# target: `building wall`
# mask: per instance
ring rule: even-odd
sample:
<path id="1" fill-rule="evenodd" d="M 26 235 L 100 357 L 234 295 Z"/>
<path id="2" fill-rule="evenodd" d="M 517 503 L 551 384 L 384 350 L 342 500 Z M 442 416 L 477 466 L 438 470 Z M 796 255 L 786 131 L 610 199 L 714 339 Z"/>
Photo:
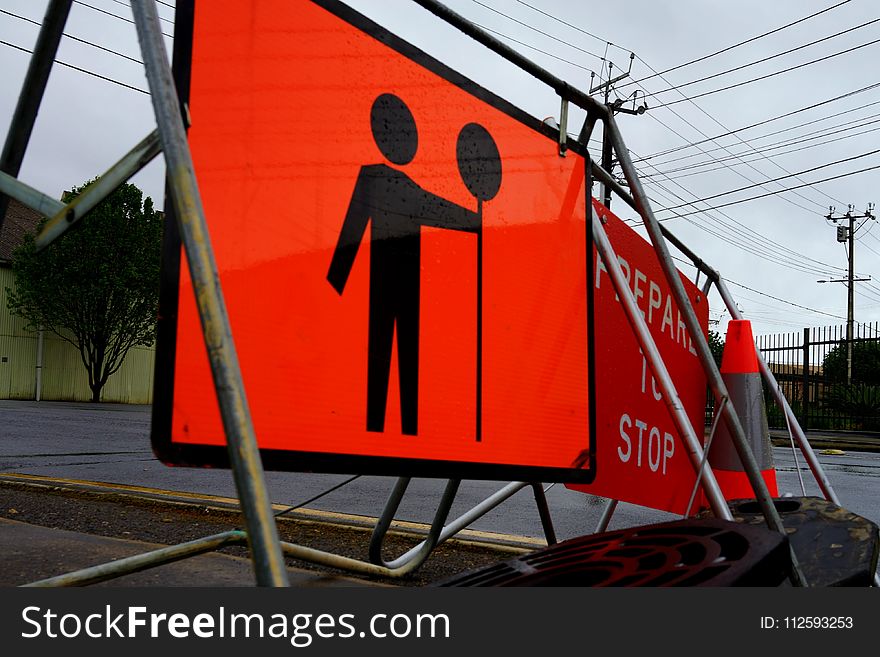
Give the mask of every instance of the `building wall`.
<path id="1" fill-rule="evenodd" d="M 34 399 L 36 390 L 36 374 L 38 338 L 37 333 L 25 331 L 23 319 L 11 314 L 7 308 L 7 287 L 13 287 L 12 269 L 0 266 L 0 399 Z M 51 333 L 45 332 L 44 337 L 41 398 L 46 400 L 87 401 L 91 399 L 87 373 L 77 348 Z M 109 378 L 102 392 L 102 401 L 141 404 L 152 403 L 154 347 L 134 347 L 128 353 L 120 369 Z"/>

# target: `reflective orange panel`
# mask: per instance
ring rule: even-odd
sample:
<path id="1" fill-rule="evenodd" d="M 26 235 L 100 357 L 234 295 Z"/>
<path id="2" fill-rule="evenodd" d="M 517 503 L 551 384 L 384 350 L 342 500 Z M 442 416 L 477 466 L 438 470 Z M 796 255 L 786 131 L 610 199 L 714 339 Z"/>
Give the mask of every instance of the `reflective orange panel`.
<path id="1" fill-rule="evenodd" d="M 488 464 L 487 474 L 507 475 L 506 466 L 563 469 L 547 479 L 586 480 L 590 472 L 584 160 L 574 153 L 559 158 L 555 142 L 539 132 L 536 122 L 390 36 L 391 47 L 363 30 L 380 32 L 348 9 L 306 1 L 264 0 L 257 2 L 203 2 L 196 5 L 192 66 L 191 146 L 260 448 L 301 453 L 411 459 L 435 463 L 438 476 L 461 472 L 455 464 Z M 222 445 L 224 440 L 191 286 L 184 266 L 181 274 L 171 442 L 182 445 Z M 406 463 L 380 459 L 379 471 L 408 472 Z"/>

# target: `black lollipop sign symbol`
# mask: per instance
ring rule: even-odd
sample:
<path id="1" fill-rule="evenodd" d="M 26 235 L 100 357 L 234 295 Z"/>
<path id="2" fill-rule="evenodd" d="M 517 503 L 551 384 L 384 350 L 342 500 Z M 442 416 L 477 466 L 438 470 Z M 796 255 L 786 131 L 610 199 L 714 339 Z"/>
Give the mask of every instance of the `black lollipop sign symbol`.
<path id="1" fill-rule="evenodd" d="M 478 227 L 477 284 L 477 320 L 476 395 L 476 441 L 481 441 L 482 417 L 482 355 L 483 223 L 483 203 L 492 200 L 497 194 L 501 186 L 502 172 L 501 158 L 496 144 L 489 132 L 482 126 L 476 123 L 469 123 L 462 128 L 457 139 L 456 154 L 459 171 L 463 181 L 469 191 L 477 200 Z"/>

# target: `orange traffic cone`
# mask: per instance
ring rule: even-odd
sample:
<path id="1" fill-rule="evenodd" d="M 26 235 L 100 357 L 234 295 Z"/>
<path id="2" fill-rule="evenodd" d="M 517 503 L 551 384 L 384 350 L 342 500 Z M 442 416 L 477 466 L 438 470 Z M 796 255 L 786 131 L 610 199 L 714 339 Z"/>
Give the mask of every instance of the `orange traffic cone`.
<path id="1" fill-rule="evenodd" d="M 720 371 L 731 400 L 743 427 L 746 439 L 751 448 L 772 497 L 778 496 L 778 490 L 756 351 L 750 323 L 746 320 L 733 320 L 729 322 Z M 726 499 L 754 498 L 755 494 L 749 481 L 723 417 L 718 423 L 715 436 L 711 445 L 708 459 Z M 717 414 L 719 405 L 716 401 L 715 411 Z"/>

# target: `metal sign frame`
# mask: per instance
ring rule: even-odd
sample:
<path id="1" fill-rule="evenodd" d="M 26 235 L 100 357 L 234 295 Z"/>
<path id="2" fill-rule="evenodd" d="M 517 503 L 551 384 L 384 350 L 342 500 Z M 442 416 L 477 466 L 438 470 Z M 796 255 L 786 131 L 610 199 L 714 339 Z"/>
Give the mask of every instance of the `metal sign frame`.
<path id="1" fill-rule="evenodd" d="M 185 247 L 193 282 L 201 290 L 199 310 L 212 359 L 212 373 L 230 456 L 230 461 L 248 531 L 231 531 L 36 582 L 29 586 L 72 586 L 98 582 L 238 543 L 250 545 L 257 585 L 287 586 L 282 554 L 366 574 L 395 577 L 411 572 L 423 562 L 432 548 L 527 484 L 513 482 L 456 520 L 443 527 L 458 481 L 450 481 L 427 540 L 392 563 L 381 561 L 381 531 L 374 532 L 370 563 L 279 541 L 222 296 L 216 281 L 216 268 L 184 130 L 185 109 L 179 101 L 167 59 L 154 0 L 131 1 L 151 92 L 161 145 L 169 169 L 168 194 L 173 199 L 180 238 Z M 435 0 L 414 1 L 557 91 L 564 104 L 571 101 L 589 112 L 578 142 L 585 146 L 597 120 L 605 123 L 632 194 L 594 163 L 586 170 L 616 192 L 642 216 L 694 340 L 714 394 L 721 402 L 716 420 L 726 421 L 769 527 L 785 533 L 706 342 L 689 307 L 668 250 L 667 241 L 684 253 L 709 279 L 705 289 L 715 283 L 734 319 L 742 318 L 722 278 L 656 221 L 610 110 L 537 65 Z M 17 167 L 23 157 L 57 47 L 71 0 L 51 0 L 25 82 L 6 142 L 0 176 L 0 194 L 8 195 L 51 218 L 48 226 L 58 227 L 52 235 L 41 234 L 37 241 L 44 247 L 81 216 L 87 203 L 95 204 L 112 191 L 111 181 L 123 182 L 149 162 L 143 150 L 152 140 L 148 138 L 101 177 L 105 184 L 92 186 L 80 196 L 80 212 L 16 180 Z M 592 221 L 594 238 L 634 330 L 662 387 L 671 414 L 682 430 L 696 472 L 716 516 L 725 519 L 733 517 L 701 452 L 701 444 L 677 404 L 678 396 L 633 298 L 600 221 Z M 839 504 L 838 498 L 782 393 L 776 396 L 788 419 L 793 443 L 796 439 L 826 499 Z M 388 524 L 409 479 L 400 479 L 381 524 Z M 778 392 L 774 377 L 758 351 L 760 370 L 774 392 Z M 797 562 L 793 558 L 791 578 L 795 585 L 806 585 Z M 597 529 L 603 531 L 617 504 L 611 499 Z M 540 509 L 544 491 L 536 485 L 536 495 Z M 558 134 L 560 151 L 569 147 Z"/>

